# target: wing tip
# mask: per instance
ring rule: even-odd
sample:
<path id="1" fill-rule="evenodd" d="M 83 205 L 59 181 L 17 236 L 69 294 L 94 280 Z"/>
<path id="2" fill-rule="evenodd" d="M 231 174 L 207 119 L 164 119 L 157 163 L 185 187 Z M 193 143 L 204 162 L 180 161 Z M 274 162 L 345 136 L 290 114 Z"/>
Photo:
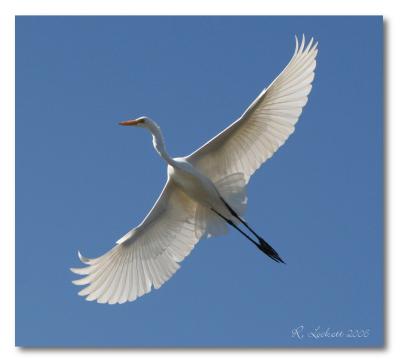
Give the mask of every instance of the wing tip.
<path id="1" fill-rule="evenodd" d="M 298 51 L 298 44 L 299 46 L 298 42 L 298 38 L 296 33 L 295 35 L 295 48 L 294 55 L 296 55 Z"/>
<path id="2" fill-rule="evenodd" d="M 301 38 L 301 42 L 299 45 L 299 38 L 297 34 L 294 35 L 295 39 L 295 49 L 294 54 L 295 56 L 304 53 L 309 53 L 317 49 L 318 43 L 318 41 L 315 41 L 314 37 L 312 36 L 306 46 L 306 38 L 304 33 L 303 32 Z"/>
<path id="3" fill-rule="evenodd" d="M 82 270 L 83 269 L 85 268 L 69 268 L 72 273 L 80 275 L 86 275 L 86 273 L 83 273 Z"/>
<path id="4" fill-rule="evenodd" d="M 91 259 L 86 257 L 82 255 L 80 251 L 78 249 L 77 255 L 78 253 L 78 257 L 81 262 L 85 264 L 90 264 Z"/>

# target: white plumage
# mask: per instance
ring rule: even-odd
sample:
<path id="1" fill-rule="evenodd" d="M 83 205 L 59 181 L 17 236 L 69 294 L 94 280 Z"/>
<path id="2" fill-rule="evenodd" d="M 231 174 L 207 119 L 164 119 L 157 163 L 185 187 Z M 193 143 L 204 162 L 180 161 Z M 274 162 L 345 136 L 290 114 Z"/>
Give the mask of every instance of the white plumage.
<path id="1" fill-rule="evenodd" d="M 105 254 L 95 259 L 85 258 L 79 254 L 80 259 L 86 266 L 82 268 L 71 268 L 73 272 L 85 277 L 72 282 L 77 285 L 88 285 L 78 293 L 88 300 L 111 304 L 132 301 L 150 291 L 152 286 L 157 289 L 174 274 L 179 267 L 179 263 L 186 257 L 201 238 L 226 234 L 228 222 L 237 229 L 240 223 L 244 223 L 259 240 L 257 247 L 276 261 L 282 261 L 275 251 L 247 225 L 241 217 L 246 207 L 247 199 L 245 188 L 251 176 L 286 140 L 293 131 L 311 90 L 316 65 L 317 45 L 312 38 L 306 46 L 304 35 L 300 47 L 296 36 L 296 47 L 293 57 L 279 76 L 254 101 L 240 118 L 192 154 L 183 158 L 171 158 L 166 151 L 164 142 L 160 129 L 156 123 L 146 116 L 120 124 L 147 128 L 152 133 L 154 147 L 160 155 L 168 164 L 168 179 L 159 197 L 151 210 L 142 223 L 122 237 L 112 249 Z"/>

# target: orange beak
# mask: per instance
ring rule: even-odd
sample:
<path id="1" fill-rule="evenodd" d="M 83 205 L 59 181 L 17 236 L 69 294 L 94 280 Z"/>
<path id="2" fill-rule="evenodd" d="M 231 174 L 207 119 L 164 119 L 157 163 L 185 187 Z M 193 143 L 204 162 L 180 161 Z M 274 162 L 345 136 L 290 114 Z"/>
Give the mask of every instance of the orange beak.
<path id="1" fill-rule="evenodd" d="M 134 119 L 135 120 L 131 120 L 120 122 L 119 121 L 119 125 L 126 126 L 134 126 L 138 124 L 143 122 L 142 120 Z"/>

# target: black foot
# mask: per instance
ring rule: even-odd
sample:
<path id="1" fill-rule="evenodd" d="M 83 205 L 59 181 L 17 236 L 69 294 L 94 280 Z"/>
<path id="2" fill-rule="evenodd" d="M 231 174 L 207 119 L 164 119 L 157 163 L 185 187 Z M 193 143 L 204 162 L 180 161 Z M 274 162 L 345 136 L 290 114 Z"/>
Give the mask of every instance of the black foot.
<path id="1" fill-rule="evenodd" d="M 259 245 L 257 245 L 259 249 L 267 255 L 272 259 L 277 262 L 284 263 L 285 265 L 285 262 L 281 259 L 279 255 L 264 239 L 260 238 L 259 241 Z"/>

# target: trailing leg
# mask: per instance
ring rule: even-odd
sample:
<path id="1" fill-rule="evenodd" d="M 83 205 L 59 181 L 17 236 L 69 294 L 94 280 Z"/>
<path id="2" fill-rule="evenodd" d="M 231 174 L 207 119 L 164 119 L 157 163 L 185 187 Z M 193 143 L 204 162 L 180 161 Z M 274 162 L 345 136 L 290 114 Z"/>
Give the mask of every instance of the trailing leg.
<path id="1" fill-rule="evenodd" d="M 260 237 L 256 234 L 249 228 L 249 230 L 253 232 L 254 235 L 256 235 L 259 241 L 257 242 L 235 224 L 235 223 L 218 212 L 216 210 L 212 209 L 212 211 L 218 215 L 223 219 L 230 225 L 238 231 L 257 247 L 259 249 L 268 256 L 272 259 L 277 262 L 285 263 L 280 257 L 276 251 L 262 238 Z M 247 224 L 244 225 L 247 227 Z M 240 218 L 238 219 L 242 221 Z"/>

